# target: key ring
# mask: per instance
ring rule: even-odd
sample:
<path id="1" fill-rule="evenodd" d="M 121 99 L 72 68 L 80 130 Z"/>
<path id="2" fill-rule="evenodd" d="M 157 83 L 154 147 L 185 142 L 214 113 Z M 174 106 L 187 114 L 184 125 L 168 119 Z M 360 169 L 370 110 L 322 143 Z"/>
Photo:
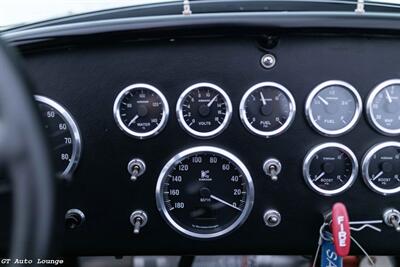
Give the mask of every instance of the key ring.
<path id="1" fill-rule="evenodd" d="M 319 231 L 320 235 L 321 238 L 326 241 L 333 241 L 333 237 L 330 235 L 331 236 L 326 236 L 325 233 L 324 228 L 330 225 L 328 224 L 330 223 L 326 223 L 326 222 L 322 224 Z M 328 232 L 329 234 L 329 231 L 325 231 Z"/>

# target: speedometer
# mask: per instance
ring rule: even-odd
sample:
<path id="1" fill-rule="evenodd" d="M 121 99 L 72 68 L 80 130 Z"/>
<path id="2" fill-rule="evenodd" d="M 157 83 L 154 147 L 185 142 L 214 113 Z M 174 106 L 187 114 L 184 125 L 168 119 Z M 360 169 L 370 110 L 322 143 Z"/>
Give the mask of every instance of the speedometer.
<path id="1" fill-rule="evenodd" d="M 43 96 L 35 96 L 35 98 L 38 103 L 39 108 L 44 125 L 45 130 L 49 138 L 50 144 L 52 151 L 56 174 L 64 178 L 70 178 L 78 163 L 81 151 L 81 139 L 79 130 L 74 120 L 68 111 L 62 106 L 53 100 Z"/>
<path id="2" fill-rule="evenodd" d="M 166 165 L 159 176 L 156 188 L 156 194 L 157 206 L 163 217 L 172 228 L 185 235 L 196 238 L 214 238 L 227 234 L 241 225 L 247 218 L 252 208 L 254 197 L 254 188 L 251 176 L 243 163 L 235 156 L 227 151 L 215 147 L 201 146 L 188 149 L 174 156 Z"/>

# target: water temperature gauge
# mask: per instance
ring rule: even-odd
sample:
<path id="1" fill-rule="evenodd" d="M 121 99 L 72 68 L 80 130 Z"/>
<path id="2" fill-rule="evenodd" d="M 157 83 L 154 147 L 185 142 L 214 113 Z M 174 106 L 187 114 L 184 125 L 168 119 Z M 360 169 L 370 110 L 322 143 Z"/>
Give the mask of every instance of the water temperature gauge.
<path id="1" fill-rule="evenodd" d="M 358 171 L 358 165 L 357 160 L 353 152 L 347 147 L 338 143 L 325 143 L 312 148 L 311 150 L 306 156 L 303 165 L 303 172 L 304 178 L 308 186 L 317 193 L 327 196 L 336 195 L 348 189 L 352 185 L 356 178 Z"/>
<path id="2" fill-rule="evenodd" d="M 385 142 L 376 145 L 369 149 L 363 159 L 362 166 L 362 170 L 363 178 L 369 188 L 378 193 L 386 195 L 400 192 L 400 142 Z"/>

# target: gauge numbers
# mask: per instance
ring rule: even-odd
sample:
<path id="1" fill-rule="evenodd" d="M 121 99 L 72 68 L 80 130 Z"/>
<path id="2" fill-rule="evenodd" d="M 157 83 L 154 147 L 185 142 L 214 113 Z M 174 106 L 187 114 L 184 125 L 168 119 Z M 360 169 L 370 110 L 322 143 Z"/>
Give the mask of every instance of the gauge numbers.
<path id="1" fill-rule="evenodd" d="M 362 166 L 362 170 L 363 178 L 367 185 L 375 192 L 385 195 L 396 193 L 400 192 L 400 142 L 385 142 L 373 146 L 366 154 L 363 159 Z"/>
<path id="2" fill-rule="evenodd" d="M 174 156 L 163 169 L 158 179 L 156 191 L 157 206 L 163 217 L 172 228 L 185 235 L 196 238 L 213 238 L 224 235 L 232 231 L 242 224 L 248 216 L 252 207 L 254 198 L 254 186 L 248 170 L 240 160 L 229 152 L 219 148 L 206 146 L 190 148 Z"/>
<path id="3" fill-rule="evenodd" d="M 63 178 L 70 179 L 73 172 L 77 166 L 81 152 L 81 138 L 80 133 L 76 124 L 69 112 L 66 109 L 56 102 L 44 96 L 35 96 L 35 98 L 38 103 L 39 108 L 44 125 L 45 130 L 49 138 L 53 157 L 54 164 L 57 175 Z"/>
<path id="4" fill-rule="evenodd" d="M 232 114 L 232 104 L 227 94 L 219 87 L 210 83 L 198 83 L 187 88 L 180 96 L 177 103 L 176 110 L 179 123 L 183 129 L 193 136 L 200 138 L 211 138 L 221 133 L 229 124 Z"/>
<path id="5" fill-rule="evenodd" d="M 354 154 L 350 149 L 343 145 L 338 143 L 325 143 L 312 148 L 311 150 L 306 156 L 303 165 L 303 176 L 308 186 L 317 193 L 327 196 L 336 195 L 348 189 L 352 185 L 356 178 L 358 171 L 358 163 Z"/>
<path id="6" fill-rule="evenodd" d="M 342 81 L 328 81 L 319 85 L 313 89 L 307 99 L 305 110 L 307 119 L 313 128 L 323 135 L 332 137 L 341 135 L 353 129 L 360 117 L 362 109 L 362 103 L 360 95 L 354 87 L 347 83 Z"/>
<path id="7" fill-rule="evenodd" d="M 114 117 L 120 129 L 129 135 L 136 138 L 143 139 L 157 135 L 166 125 L 169 113 L 169 109 L 167 101 L 163 94 L 156 87 L 146 84 L 134 84 L 122 90 L 117 97 L 114 103 Z"/>
<path id="8" fill-rule="evenodd" d="M 276 136 L 286 131 L 294 119 L 296 107 L 294 99 L 289 90 L 279 84 L 272 82 L 265 82 L 254 85 L 246 92 L 242 98 L 240 105 L 240 117 L 244 125 L 251 133 L 266 137 Z"/>
<path id="9" fill-rule="evenodd" d="M 375 87 L 370 94 L 367 101 L 367 116 L 370 122 L 375 129 L 384 135 L 393 136 L 400 134 L 400 80 L 393 79 L 395 80 L 389 80 L 382 83 Z"/>

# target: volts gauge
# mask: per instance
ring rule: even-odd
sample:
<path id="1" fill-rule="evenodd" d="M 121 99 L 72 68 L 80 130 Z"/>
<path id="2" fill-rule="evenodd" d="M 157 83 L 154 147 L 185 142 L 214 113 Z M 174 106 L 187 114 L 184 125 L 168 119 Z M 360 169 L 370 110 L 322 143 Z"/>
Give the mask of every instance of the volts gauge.
<path id="1" fill-rule="evenodd" d="M 280 134 L 287 130 L 293 121 L 295 115 L 296 107 L 294 99 L 290 91 L 280 84 L 273 82 L 264 82 L 252 86 L 244 95 L 240 103 L 240 118 L 245 127 L 252 133 L 256 135 L 267 137 L 275 136 Z"/>
<path id="2" fill-rule="evenodd" d="M 400 142 L 385 142 L 376 145 L 369 149 L 363 158 L 362 169 L 363 179 L 370 189 L 380 194 L 386 195 L 400 192 Z"/>
<path id="3" fill-rule="evenodd" d="M 115 121 L 122 131 L 131 136 L 136 138 L 143 139 L 157 135 L 166 125 L 169 113 L 169 109 L 167 101 L 164 95 L 156 87 L 146 84 L 134 84 L 127 87 L 120 92 L 115 100 L 113 109 Z"/>
<path id="4" fill-rule="evenodd" d="M 362 101 L 360 96 L 356 89 L 348 83 L 341 81 L 328 81 L 319 85 L 312 90 L 307 99 L 305 109 L 306 116 L 311 126 L 322 135 L 333 137 L 344 134 L 351 130 L 355 126 L 359 119 L 362 112 Z"/>
<path id="5" fill-rule="evenodd" d="M 371 124 L 376 130 L 385 135 L 391 136 L 400 135 L 400 79 L 392 79 L 384 82 L 375 87 L 371 92 L 369 96 L 367 101 L 366 110 L 367 116 Z"/>
<path id="6" fill-rule="evenodd" d="M 356 179 L 358 171 L 358 162 L 353 152 L 347 147 L 338 143 L 324 143 L 313 148 L 309 151 L 304 160 L 303 167 L 303 175 L 306 183 L 313 191 L 326 196 L 330 196 L 338 194 L 348 189 Z"/>
<path id="7" fill-rule="evenodd" d="M 182 92 L 177 102 L 176 111 L 179 123 L 184 130 L 194 137 L 203 138 L 211 138 L 221 133 L 229 124 L 232 114 L 232 105 L 228 96 L 222 88 L 210 83 L 199 83 L 191 86 Z"/>

